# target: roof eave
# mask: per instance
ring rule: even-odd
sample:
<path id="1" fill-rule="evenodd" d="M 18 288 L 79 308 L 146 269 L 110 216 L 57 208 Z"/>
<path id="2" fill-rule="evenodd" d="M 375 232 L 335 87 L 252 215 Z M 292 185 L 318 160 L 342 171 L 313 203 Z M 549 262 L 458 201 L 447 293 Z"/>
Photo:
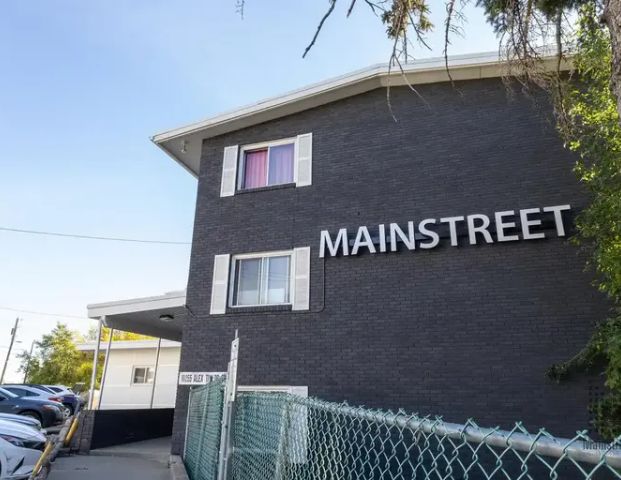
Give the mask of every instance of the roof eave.
<path id="1" fill-rule="evenodd" d="M 274 97 L 195 123 L 154 135 L 151 140 L 179 164 L 197 178 L 199 172 L 201 148 L 203 140 L 316 107 L 382 87 L 425 84 L 499 77 L 510 73 L 506 62 L 501 60 L 496 53 L 457 56 L 449 59 L 450 77 L 447 70 L 444 58 L 431 59 L 406 66 L 403 71 L 395 67 L 391 68 L 384 64 L 376 65 Z M 557 58 L 552 56 L 544 59 L 544 68 L 556 68 Z M 570 63 L 564 62 L 561 68 L 568 69 Z"/>

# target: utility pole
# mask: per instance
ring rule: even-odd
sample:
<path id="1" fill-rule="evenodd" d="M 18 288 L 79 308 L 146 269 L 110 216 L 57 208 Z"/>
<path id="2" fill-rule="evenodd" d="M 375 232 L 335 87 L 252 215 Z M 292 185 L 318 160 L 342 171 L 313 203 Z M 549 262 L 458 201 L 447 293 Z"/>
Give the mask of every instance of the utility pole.
<path id="1" fill-rule="evenodd" d="M 31 364 L 33 352 L 36 341 L 34 340 L 33 339 L 31 346 L 26 367 L 25 369 L 23 382 L 24 384 L 26 383 Z"/>
<path id="2" fill-rule="evenodd" d="M 0 384 L 3 384 L 5 374 L 10 357 L 10 356 L 15 339 L 17 333 L 19 322 L 19 317 L 15 319 L 15 324 L 11 332 L 11 339 L 7 353 L 4 365 L 2 370 L 2 374 L 0 376 Z"/>

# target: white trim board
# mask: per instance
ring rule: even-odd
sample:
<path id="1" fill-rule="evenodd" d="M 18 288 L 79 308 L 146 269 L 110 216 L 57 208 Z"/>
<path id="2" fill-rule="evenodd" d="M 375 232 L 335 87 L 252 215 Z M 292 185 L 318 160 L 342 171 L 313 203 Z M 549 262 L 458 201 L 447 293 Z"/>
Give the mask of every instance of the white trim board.
<path id="1" fill-rule="evenodd" d="M 162 295 L 109 302 L 87 305 L 88 318 L 96 319 L 103 316 L 109 316 L 119 314 L 139 312 L 162 309 L 166 308 L 183 307 L 186 301 L 186 291 L 175 291 L 166 293 Z"/>

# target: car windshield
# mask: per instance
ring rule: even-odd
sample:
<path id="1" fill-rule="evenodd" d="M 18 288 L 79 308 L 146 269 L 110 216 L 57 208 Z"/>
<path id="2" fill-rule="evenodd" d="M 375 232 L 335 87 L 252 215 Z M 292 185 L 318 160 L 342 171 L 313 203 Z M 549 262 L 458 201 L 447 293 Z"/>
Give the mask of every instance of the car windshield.
<path id="1" fill-rule="evenodd" d="M 8 398 L 17 398 L 18 396 L 13 393 L 9 391 L 4 388 L 0 387 L 0 394 L 5 396 Z"/>

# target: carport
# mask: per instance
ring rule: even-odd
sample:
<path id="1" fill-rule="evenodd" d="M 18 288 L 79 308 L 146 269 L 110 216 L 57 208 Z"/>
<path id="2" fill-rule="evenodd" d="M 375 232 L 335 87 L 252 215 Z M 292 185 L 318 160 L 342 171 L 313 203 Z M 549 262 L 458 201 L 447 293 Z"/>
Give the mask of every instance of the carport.
<path id="1" fill-rule="evenodd" d="M 155 390 L 161 343 L 162 339 L 181 341 L 183 323 L 187 315 L 185 291 L 175 291 L 156 296 L 139 298 L 87 305 L 88 317 L 98 321 L 98 329 L 96 345 L 93 360 L 93 370 L 91 380 L 89 398 L 89 410 L 93 408 L 95 385 L 98 371 L 98 361 L 103 327 L 111 328 L 103 369 L 100 390 L 100 402 L 104 392 L 106 373 L 110 352 L 110 345 L 112 341 L 112 334 L 117 330 L 151 336 L 158 339 L 154 377 L 151 394 L 151 408 L 153 404 L 153 395 Z"/>

